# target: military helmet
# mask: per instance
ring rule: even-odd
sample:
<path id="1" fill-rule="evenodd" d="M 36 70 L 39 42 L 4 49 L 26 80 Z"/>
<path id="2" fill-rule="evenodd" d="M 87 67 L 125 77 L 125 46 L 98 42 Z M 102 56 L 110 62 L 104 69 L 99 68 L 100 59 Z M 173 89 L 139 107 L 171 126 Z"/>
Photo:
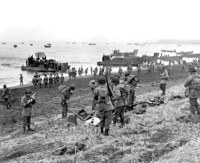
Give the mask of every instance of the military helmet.
<path id="1" fill-rule="evenodd" d="M 106 82 L 105 78 L 103 77 L 99 77 L 97 81 L 98 81 L 99 84 L 105 84 Z"/>
<path id="2" fill-rule="evenodd" d="M 71 90 L 75 90 L 75 85 L 73 84 L 71 84 L 69 88 Z"/>
<path id="3" fill-rule="evenodd" d="M 193 66 L 192 66 L 190 67 L 189 68 L 189 72 L 196 72 L 197 70 L 197 68 Z"/>
<path id="4" fill-rule="evenodd" d="M 120 81 L 118 77 L 113 77 L 112 80 L 113 83 L 119 83 L 119 81 Z"/>

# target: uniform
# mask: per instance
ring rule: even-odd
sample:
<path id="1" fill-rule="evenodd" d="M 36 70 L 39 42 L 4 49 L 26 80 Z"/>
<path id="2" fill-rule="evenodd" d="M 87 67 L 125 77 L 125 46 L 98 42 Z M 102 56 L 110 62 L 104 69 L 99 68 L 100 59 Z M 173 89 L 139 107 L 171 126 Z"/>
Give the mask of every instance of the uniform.
<path id="1" fill-rule="evenodd" d="M 166 69 L 167 68 L 165 68 L 163 73 L 161 75 L 160 88 L 162 91 L 162 95 L 165 95 L 166 88 L 166 84 L 169 77 L 168 72 Z"/>
<path id="2" fill-rule="evenodd" d="M 116 101 L 114 103 L 115 108 L 114 117 L 114 124 L 116 124 L 118 120 L 118 117 L 120 117 L 121 126 L 125 125 L 124 124 L 124 120 L 125 104 L 125 99 L 122 98 L 122 95 L 120 90 L 122 86 L 123 85 L 117 84 L 119 85 L 114 85 L 113 89 L 114 99 L 112 100 Z"/>
<path id="3" fill-rule="evenodd" d="M 47 76 L 45 76 L 43 80 L 45 88 L 46 86 L 47 88 L 48 83 L 48 79 L 49 80 Z"/>
<path id="4" fill-rule="evenodd" d="M 49 83 L 50 87 L 51 87 L 53 83 L 53 79 L 51 75 L 49 77 Z"/>
<path id="5" fill-rule="evenodd" d="M 61 76 L 60 79 L 60 84 L 63 84 L 64 80 L 64 76 Z"/>
<path id="6" fill-rule="evenodd" d="M 71 95 L 72 95 L 71 90 L 73 90 L 76 88 L 74 87 L 76 86 L 72 85 L 68 88 L 65 87 L 65 85 L 60 85 L 58 88 L 60 93 L 59 98 L 60 104 L 61 102 L 62 110 L 62 118 L 66 118 L 67 116 L 68 110 L 68 106 Z"/>
<path id="7" fill-rule="evenodd" d="M 32 107 L 35 102 L 35 99 L 30 96 L 28 97 L 27 98 L 26 94 L 21 98 L 21 104 L 23 108 L 22 110 L 23 122 L 23 128 L 25 133 L 26 127 L 28 127 L 28 131 L 33 131 L 30 127 L 31 123 L 31 119 L 32 111 L 33 107 Z M 32 93 L 28 90 L 25 93 Z"/>
<path id="8" fill-rule="evenodd" d="M 108 134 L 112 119 L 112 115 L 113 107 L 111 100 L 109 96 L 108 90 L 107 86 L 105 82 L 105 79 L 100 78 L 98 81 L 99 85 L 94 91 L 94 100 L 97 105 L 97 107 L 96 108 L 99 113 L 100 122 L 99 125 L 101 129 L 101 133 L 103 133 L 104 128 L 105 130 L 105 136 L 110 135 Z"/>
<path id="9" fill-rule="evenodd" d="M 196 74 L 191 74 L 193 75 L 188 76 L 184 84 L 184 88 L 185 87 L 189 89 L 189 97 L 190 107 L 190 111 L 194 116 L 196 113 L 200 114 L 200 107 L 198 102 L 197 99 L 200 98 L 200 75 Z M 192 67 L 188 70 L 191 72 L 196 72 L 195 68 Z"/>
<path id="10" fill-rule="evenodd" d="M 11 104 L 9 103 L 9 99 L 11 95 L 10 94 L 10 90 L 8 88 L 4 87 L 3 94 L 2 95 L 2 99 L 4 99 L 6 107 L 8 108 L 6 109 L 10 109 L 11 108 Z"/>

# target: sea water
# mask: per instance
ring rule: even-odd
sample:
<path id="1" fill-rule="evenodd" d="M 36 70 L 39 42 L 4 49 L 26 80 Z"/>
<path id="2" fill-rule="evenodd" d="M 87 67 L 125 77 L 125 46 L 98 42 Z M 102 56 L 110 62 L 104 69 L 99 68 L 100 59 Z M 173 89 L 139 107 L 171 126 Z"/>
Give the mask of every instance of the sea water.
<path id="1" fill-rule="evenodd" d="M 7 84 L 9 86 L 14 86 L 19 85 L 20 80 L 19 79 L 22 73 L 24 80 L 24 84 L 31 83 L 32 78 L 35 72 L 21 71 L 21 66 L 26 64 L 26 59 L 31 55 L 35 56 L 35 52 L 45 52 L 47 59 L 54 59 L 59 62 L 68 62 L 71 67 L 75 67 L 77 69 L 82 66 L 84 69 L 87 68 L 89 69 L 88 74 L 90 74 L 90 67 L 92 66 L 93 68 L 98 67 L 97 64 L 98 61 L 102 61 L 102 57 L 105 53 L 105 55 L 109 55 L 115 50 L 119 50 L 122 52 L 131 52 L 135 49 L 138 49 L 138 56 L 147 55 L 151 56 L 156 52 L 161 53 L 161 49 L 170 50 L 176 50 L 177 52 L 184 51 L 194 51 L 194 53 L 200 53 L 200 45 L 192 45 L 188 44 L 186 45 L 178 46 L 174 44 L 145 44 L 145 46 L 140 46 L 132 44 L 127 46 L 127 43 L 96 43 L 96 45 L 89 45 L 89 43 L 77 42 L 74 44 L 67 42 L 23 42 L 23 44 L 20 42 L 8 42 L 5 44 L 0 44 L 0 88 L 3 84 Z M 51 43 L 51 48 L 47 48 L 43 47 L 48 43 Z M 114 67 L 112 71 L 118 71 L 118 67 Z M 162 53 L 164 54 L 175 55 L 174 53 Z M 14 49 L 13 45 L 17 45 L 19 47 Z M 40 73 L 43 77 L 44 73 Z M 34 46 L 30 46 L 31 43 Z M 68 76 L 65 73 L 64 76 Z M 123 69 L 126 70 L 125 66 Z"/>

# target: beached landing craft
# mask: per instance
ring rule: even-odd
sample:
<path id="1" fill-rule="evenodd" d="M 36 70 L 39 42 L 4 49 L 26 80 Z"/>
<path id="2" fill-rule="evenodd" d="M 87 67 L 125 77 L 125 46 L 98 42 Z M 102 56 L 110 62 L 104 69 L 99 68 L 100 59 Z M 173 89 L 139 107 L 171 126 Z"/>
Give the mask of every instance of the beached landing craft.
<path id="1" fill-rule="evenodd" d="M 182 51 L 180 52 L 176 52 L 176 54 L 184 55 L 193 54 L 193 51 L 185 51 L 187 52 Z"/>
<path id="2" fill-rule="evenodd" d="M 138 50 L 134 50 L 133 52 L 129 52 L 128 54 L 128 52 L 122 53 L 118 50 L 114 50 L 112 54 L 110 55 L 104 55 L 102 58 L 102 62 L 97 62 L 97 65 L 108 66 L 127 66 L 131 64 L 133 66 L 137 67 L 138 65 L 143 63 L 144 62 L 144 58 L 142 57 L 137 57 Z"/>
<path id="3" fill-rule="evenodd" d="M 67 64 L 69 63 L 59 63 L 55 61 L 57 60 L 49 59 L 47 61 L 46 56 L 47 55 L 43 52 L 37 52 L 39 53 L 35 53 L 35 58 L 32 57 L 34 56 L 29 57 L 26 61 L 26 66 L 21 66 L 21 70 L 29 71 L 42 72 L 68 72 L 69 68 L 70 70 L 70 65 Z"/>

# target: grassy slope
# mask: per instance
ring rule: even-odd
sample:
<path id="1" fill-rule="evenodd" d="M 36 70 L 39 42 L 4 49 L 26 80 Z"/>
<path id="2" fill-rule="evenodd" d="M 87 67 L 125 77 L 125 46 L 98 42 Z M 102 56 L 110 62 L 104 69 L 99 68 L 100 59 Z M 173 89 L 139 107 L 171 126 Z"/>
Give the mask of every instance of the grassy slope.
<path id="1" fill-rule="evenodd" d="M 199 135 L 199 125 L 197 124 L 187 123 L 176 121 L 176 118 L 188 113 L 188 99 L 184 98 L 180 100 L 170 100 L 171 95 L 176 94 L 183 95 L 183 87 L 179 85 L 182 84 L 184 80 L 173 80 L 168 85 L 172 86 L 167 92 L 165 103 L 166 104 L 155 107 L 148 107 L 147 112 L 141 115 L 129 114 L 132 122 L 122 129 L 112 126 L 111 129 L 111 136 L 107 137 L 104 137 L 96 133 L 93 128 L 87 127 L 80 121 L 78 127 L 67 127 L 66 121 L 61 119 L 60 115 L 51 113 L 59 113 L 59 105 L 56 104 L 56 97 L 52 95 L 52 98 L 39 102 L 41 106 L 40 114 L 41 113 L 48 109 L 52 112 L 43 115 L 37 114 L 34 119 L 34 125 L 37 131 L 24 135 L 21 134 L 21 126 L 18 130 L 19 124 L 15 124 L 11 133 L 0 136 L 0 162 L 73 162 L 157 162 L 200 162 L 200 158 L 198 148 L 200 143 L 198 139 Z M 91 107 L 91 96 L 87 88 L 83 89 L 84 85 L 78 89 L 71 106 L 75 110 L 85 107 L 88 112 Z M 78 141 L 84 142 L 86 145 L 86 151 L 81 151 L 74 155 L 53 156 L 51 153 L 60 147 L 65 145 L 69 145 Z M 140 94 L 137 98 L 140 100 L 148 99 L 158 95 L 158 88 L 149 86 L 148 84 L 144 84 L 142 89 L 138 90 L 136 94 Z M 157 80 L 152 75 L 148 77 L 149 81 Z M 176 78 L 176 72 L 172 75 L 171 79 Z"/>

